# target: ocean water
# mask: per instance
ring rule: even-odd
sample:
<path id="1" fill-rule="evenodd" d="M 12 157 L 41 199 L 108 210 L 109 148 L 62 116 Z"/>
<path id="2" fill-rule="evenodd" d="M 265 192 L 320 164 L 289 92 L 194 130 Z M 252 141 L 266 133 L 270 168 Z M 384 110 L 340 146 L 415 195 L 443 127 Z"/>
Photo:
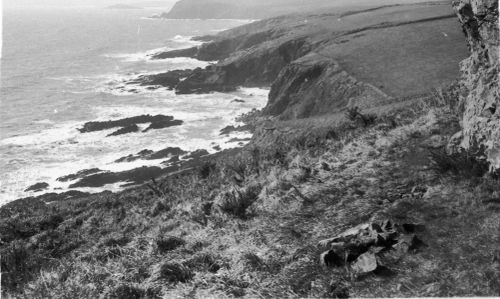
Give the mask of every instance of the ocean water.
<path id="1" fill-rule="evenodd" d="M 149 90 L 138 88 L 136 93 L 121 89 L 125 80 L 143 74 L 206 66 L 207 62 L 181 58 L 154 61 L 148 60 L 148 54 L 162 50 L 190 47 L 198 43 L 190 40 L 191 36 L 210 34 L 249 22 L 244 20 L 164 20 L 147 18 L 162 11 L 153 9 L 135 10 L 112 10 L 101 8 L 81 8 L 77 9 L 13 9 L 4 11 L 4 29 L 1 67 L 0 116 L 0 205 L 15 199 L 38 194 L 23 192 L 27 187 L 38 182 L 47 182 L 50 186 L 46 192 L 64 192 L 70 183 L 56 182 L 57 177 L 94 167 L 104 170 L 119 171 L 131 169 L 144 165 L 158 165 L 162 160 L 144 161 L 140 160 L 129 163 L 113 163 L 117 158 L 138 152 L 144 149 L 158 150 L 171 146 L 178 146 L 186 150 L 206 149 L 213 153 L 213 147 L 218 144 L 222 149 L 238 146 L 238 142 L 227 142 L 234 137 L 249 137 L 244 132 L 230 136 L 219 136 L 219 129 L 235 123 L 235 117 L 254 108 L 265 106 L 268 91 L 261 89 L 241 89 L 235 92 L 177 96 L 167 89 Z M 171 115 L 186 122 L 181 126 L 111 137 L 104 136 L 117 129 L 81 134 L 76 130 L 87 121 L 115 119 L 143 114 L 158 114 Z M 120 184 L 104 186 L 106 190 L 120 190 Z M 103 189 L 82 188 L 77 190 L 96 192 Z M 232 101 L 236 98 L 243 99 L 244 103 Z"/>

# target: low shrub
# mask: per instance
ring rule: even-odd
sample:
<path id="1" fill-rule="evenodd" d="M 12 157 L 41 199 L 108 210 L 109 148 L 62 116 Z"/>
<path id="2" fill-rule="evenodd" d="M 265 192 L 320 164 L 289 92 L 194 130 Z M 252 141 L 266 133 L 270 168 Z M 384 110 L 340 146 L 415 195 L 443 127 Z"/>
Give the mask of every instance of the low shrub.
<path id="1" fill-rule="evenodd" d="M 172 283 L 177 283 L 179 282 L 184 283 L 190 281 L 194 276 L 191 270 L 187 267 L 181 264 L 173 262 L 167 262 L 162 264 L 160 268 L 160 278 Z"/>
<path id="2" fill-rule="evenodd" d="M 437 149 L 435 150 L 429 150 L 429 154 L 432 166 L 435 171 L 439 173 L 453 173 L 451 174 L 467 177 L 481 177 L 489 171 L 489 163 L 478 154 L 463 150 L 459 152 L 448 154 L 445 149 Z"/>
<path id="3" fill-rule="evenodd" d="M 245 219 L 247 215 L 246 214 L 248 208 L 256 201 L 261 190 L 261 187 L 258 185 L 252 185 L 242 190 L 233 190 L 232 192 L 228 192 L 224 193 L 220 202 L 219 205 L 222 211 L 237 217 L 241 219 Z"/>
<path id="4" fill-rule="evenodd" d="M 347 108 L 349 109 L 345 112 L 345 116 L 349 121 L 354 122 L 361 122 L 365 128 L 375 123 L 377 116 L 373 114 L 367 114 L 361 113 L 361 110 L 356 105 L 355 107 Z"/>
<path id="5" fill-rule="evenodd" d="M 185 245 L 186 242 L 182 239 L 178 237 L 173 236 L 170 236 L 166 237 L 157 238 L 156 243 L 157 248 L 160 253 L 166 253 L 166 252 L 174 250 L 179 247 Z"/>

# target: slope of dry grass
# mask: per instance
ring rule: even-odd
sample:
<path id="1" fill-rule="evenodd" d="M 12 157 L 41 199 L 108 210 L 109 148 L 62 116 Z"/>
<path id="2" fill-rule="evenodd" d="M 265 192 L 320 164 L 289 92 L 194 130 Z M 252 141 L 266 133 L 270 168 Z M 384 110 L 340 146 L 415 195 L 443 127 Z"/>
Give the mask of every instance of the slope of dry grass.
<path id="1" fill-rule="evenodd" d="M 228 156 L 197 171 L 165 179 L 159 193 L 143 187 L 116 194 L 98 195 L 84 199 L 54 203 L 44 209 L 22 210 L 0 221 L 1 233 L 2 291 L 15 297 L 34 298 L 147 298 L 317 297 L 466 296 L 500 295 L 500 223 L 499 182 L 491 178 L 435 172 L 428 154 L 428 149 L 441 147 L 457 127 L 457 120 L 442 99 L 432 98 L 379 114 L 376 124 L 366 127 L 341 119 L 331 123 L 323 121 L 317 130 L 307 127 L 285 130 L 280 139 L 262 136 L 237 156 Z M 361 223 L 382 219 L 423 224 L 426 229 L 418 235 L 427 246 L 414 253 L 388 253 L 385 262 L 391 275 L 356 275 L 349 267 L 325 268 L 320 265 L 318 242 Z M 285 123 L 275 124 L 283 130 Z"/>

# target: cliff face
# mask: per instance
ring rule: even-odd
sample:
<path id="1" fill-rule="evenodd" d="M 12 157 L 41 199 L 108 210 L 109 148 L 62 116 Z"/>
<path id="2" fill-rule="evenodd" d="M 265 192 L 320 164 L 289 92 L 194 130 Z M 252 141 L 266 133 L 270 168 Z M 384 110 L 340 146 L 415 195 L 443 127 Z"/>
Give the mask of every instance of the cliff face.
<path id="1" fill-rule="evenodd" d="M 498 81 L 500 72 L 499 51 L 498 0 L 462 0 L 454 1 L 453 5 L 465 33 L 471 55 L 461 63 L 461 70 L 462 74 L 461 85 L 463 92 L 460 100 L 464 108 L 462 127 L 462 134 L 463 138 L 461 146 L 474 151 L 483 151 L 491 165 L 492 170 L 500 170 L 500 90 Z"/>
<path id="2" fill-rule="evenodd" d="M 278 116 L 282 119 L 294 119 L 338 112 L 350 105 L 367 108 L 428 92 L 432 88 L 454 81 L 459 74 L 459 62 L 468 56 L 468 52 L 456 17 L 449 4 L 420 4 L 374 7 L 365 10 L 349 11 L 326 10 L 319 14 L 298 14 L 273 18 L 255 22 L 214 35 L 197 38 L 208 42 L 198 47 L 155 54 L 153 59 L 161 59 L 177 57 L 191 57 L 201 60 L 218 62 L 205 68 L 188 71 L 174 71 L 164 74 L 148 76 L 143 84 L 162 85 L 175 90 L 179 94 L 234 90 L 241 86 L 252 87 L 271 87 L 268 104 L 264 110 L 267 115 Z"/>

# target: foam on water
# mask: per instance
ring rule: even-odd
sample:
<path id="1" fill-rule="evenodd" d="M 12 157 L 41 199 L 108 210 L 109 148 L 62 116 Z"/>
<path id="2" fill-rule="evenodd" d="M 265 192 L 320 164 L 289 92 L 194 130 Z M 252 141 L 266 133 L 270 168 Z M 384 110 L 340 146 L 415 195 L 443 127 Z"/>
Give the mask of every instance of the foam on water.
<path id="1" fill-rule="evenodd" d="M 164 160 L 137 160 L 132 162 L 116 163 L 117 159 L 147 149 L 156 151 L 170 147 L 179 147 L 187 151 L 205 149 L 214 154 L 216 145 L 223 149 L 241 146 L 239 141 L 229 142 L 234 138 L 249 138 L 251 134 L 237 131 L 227 136 L 220 136 L 220 130 L 229 125 L 238 125 L 235 120 L 237 116 L 254 108 L 261 108 L 266 104 L 268 91 L 259 89 L 241 89 L 232 93 L 215 93 L 199 95 L 177 95 L 165 88 L 151 90 L 143 86 L 124 84 L 140 75 L 160 73 L 176 69 L 191 69 L 206 66 L 211 63 L 188 58 L 150 60 L 151 55 L 163 51 L 199 46 L 201 42 L 191 40 L 191 35 L 203 35 L 244 22 L 173 20 L 153 24 L 140 18 L 141 11 L 121 12 L 106 11 L 102 14 L 87 10 L 83 16 L 47 11 L 36 25 L 29 23 L 32 29 L 12 36 L 2 67 L 2 100 L 11 105 L 3 107 L 3 117 L 2 130 L 10 130 L 0 138 L 0 205 L 17 198 L 43 194 L 23 191 L 28 187 L 39 182 L 47 182 L 50 186 L 46 192 L 65 192 L 72 182 L 58 182 L 57 178 L 92 168 L 116 172 L 128 170 L 143 166 L 166 167 L 160 163 Z M 169 115 L 184 121 L 184 125 L 109 137 L 105 137 L 119 128 L 81 134 L 77 129 L 82 127 L 85 122 L 111 120 L 144 114 Z M 118 191 L 126 181 L 97 188 L 77 188 L 82 191 L 95 192 L 105 190 Z M 29 18 L 16 16 L 8 19 L 11 28 L 18 28 L 11 22 L 28 22 Z M 162 34 L 168 30 L 185 34 L 174 36 L 171 31 L 162 42 Z M 14 48 L 20 36 L 27 36 L 25 42 Z M 141 36 L 137 32 L 136 22 L 141 22 Z M 133 53 L 134 49 L 144 49 L 144 45 L 154 50 L 143 50 Z M 59 29 L 59 23 L 75 25 Z M 141 131 L 150 124 L 140 124 Z M 243 103 L 232 101 L 236 98 L 241 99 Z M 65 22 L 54 22 L 58 18 Z"/>

